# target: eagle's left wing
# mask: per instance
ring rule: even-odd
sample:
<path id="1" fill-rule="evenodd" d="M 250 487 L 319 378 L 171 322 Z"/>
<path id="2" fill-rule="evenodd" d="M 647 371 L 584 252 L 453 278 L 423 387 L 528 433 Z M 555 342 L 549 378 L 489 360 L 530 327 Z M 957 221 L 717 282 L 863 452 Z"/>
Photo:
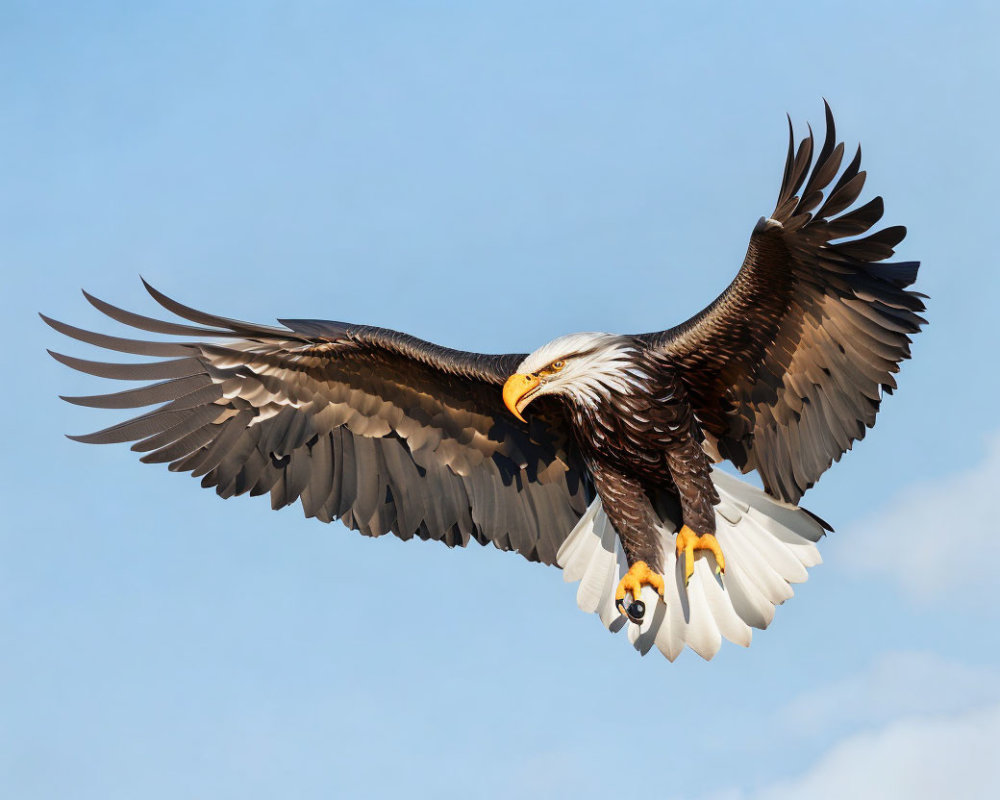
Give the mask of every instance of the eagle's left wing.
<path id="1" fill-rule="evenodd" d="M 794 503 L 873 424 L 884 391 L 892 391 L 900 362 L 909 356 L 910 337 L 923 324 L 921 295 L 906 289 L 916 278 L 918 262 L 885 263 L 906 233 L 901 225 L 869 232 L 884 213 L 881 196 L 853 209 L 866 177 L 860 169 L 860 150 L 834 184 L 844 153 L 844 143 L 837 143 L 832 113 L 826 106 L 826 137 L 813 164 L 813 133 L 795 149 L 790 125 L 788 154 L 776 209 L 754 229 L 742 269 L 722 295 L 695 317 L 670 330 L 639 336 L 666 356 L 686 383 L 700 425 L 720 454 L 746 472 L 756 468 L 770 494 Z"/>
<path id="2" fill-rule="evenodd" d="M 285 328 L 256 325 L 200 312 L 169 299 L 146 284 L 151 294 L 163 307 L 195 325 L 155 319 L 126 311 L 87 295 L 91 303 L 108 316 L 135 329 L 196 339 L 185 341 L 144 341 L 90 332 L 43 317 L 49 325 L 69 337 L 110 350 L 161 359 L 139 363 L 102 363 L 52 353 L 63 364 L 103 378 L 148 382 L 141 387 L 110 394 L 64 398 L 79 405 L 121 410 L 154 406 L 153 410 L 93 434 L 71 437 L 87 443 L 132 442 L 144 462 L 168 463 L 171 470 L 189 472 L 222 496 L 269 494 L 275 509 L 300 500 L 306 514 L 327 521 L 338 518 L 367 536 L 391 533 L 464 545 L 471 539 L 516 551 L 529 559 L 554 564 L 558 548 L 585 509 L 591 493 L 589 476 L 577 455 L 560 407 L 550 403 L 526 425 L 513 417 L 502 404 L 501 386 L 523 355 L 481 355 L 448 349 L 387 329 L 316 320 L 285 320 Z"/>

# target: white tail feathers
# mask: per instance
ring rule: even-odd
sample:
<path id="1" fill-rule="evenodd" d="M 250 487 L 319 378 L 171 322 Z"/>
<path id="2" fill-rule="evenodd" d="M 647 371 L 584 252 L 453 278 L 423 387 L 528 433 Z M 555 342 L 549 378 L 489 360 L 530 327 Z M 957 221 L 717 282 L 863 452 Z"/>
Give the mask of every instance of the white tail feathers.
<path id="1" fill-rule="evenodd" d="M 674 528 L 668 523 L 663 523 L 665 596 L 661 602 L 653 588 L 645 586 L 641 598 L 647 606 L 642 625 L 629 622 L 615 607 L 614 589 L 629 568 L 620 542 L 597 497 L 560 548 L 556 558 L 567 582 L 580 581 L 576 600 L 581 610 L 599 614 L 604 625 L 614 633 L 627 626 L 629 642 L 644 656 L 654 645 L 672 662 L 686 645 L 706 659 L 711 659 L 719 649 L 722 637 L 747 647 L 751 642 L 752 628 L 766 628 L 774 616 L 775 607 L 794 595 L 790 584 L 806 581 L 807 569 L 822 562 L 816 544 L 825 530 L 812 516 L 794 505 L 783 503 L 752 486 L 713 468 L 713 481 L 721 499 L 716 508 L 716 536 L 727 561 L 725 576 L 714 575 L 714 558 L 706 551 L 696 551 L 695 571 L 686 590 L 673 545 Z"/>

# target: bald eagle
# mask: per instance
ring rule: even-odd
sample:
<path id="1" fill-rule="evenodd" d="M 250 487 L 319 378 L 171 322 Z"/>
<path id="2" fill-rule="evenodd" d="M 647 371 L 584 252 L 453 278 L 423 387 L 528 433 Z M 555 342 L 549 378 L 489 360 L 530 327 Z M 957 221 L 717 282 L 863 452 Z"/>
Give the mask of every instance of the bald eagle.
<path id="1" fill-rule="evenodd" d="M 615 632 L 627 626 L 628 640 L 643 654 L 655 646 L 671 661 L 687 646 L 709 660 L 725 638 L 745 646 L 820 559 L 815 544 L 830 527 L 797 505 L 804 492 L 869 429 L 922 320 L 922 295 L 907 289 L 916 279 L 918 262 L 886 262 L 906 233 L 902 226 L 870 231 L 884 214 L 881 197 L 855 207 L 865 180 L 858 153 L 841 172 L 844 151 L 827 105 L 825 138 L 815 157 L 812 131 L 796 147 L 790 120 L 788 152 L 775 210 L 755 226 L 743 265 L 730 286 L 706 309 L 670 330 L 636 335 L 580 333 L 558 338 L 530 354 L 484 355 L 444 348 L 396 331 L 333 321 L 287 319 L 277 328 L 216 316 L 182 305 L 146 284 L 151 297 L 183 322 L 134 314 L 84 293 L 97 310 L 134 329 L 182 338 L 148 341 L 91 332 L 42 316 L 56 331 L 94 346 L 153 358 L 142 363 L 105 363 L 52 353 L 57 360 L 87 374 L 145 384 L 110 394 L 64 398 L 74 404 L 102 408 L 152 410 L 93 434 L 70 437 L 86 443 L 131 443 L 143 461 L 190 473 L 221 496 L 269 494 L 273 509 L 300 502 L 306 515 L 328 522 L 336 519 L 367 536 L 394 535 L 464 546 L 473 540 L 563 569 L 567 581 L 580 581 L 577 603 Z M 712 466 L 722 460 L 759 475 L 763 491 Z"/>

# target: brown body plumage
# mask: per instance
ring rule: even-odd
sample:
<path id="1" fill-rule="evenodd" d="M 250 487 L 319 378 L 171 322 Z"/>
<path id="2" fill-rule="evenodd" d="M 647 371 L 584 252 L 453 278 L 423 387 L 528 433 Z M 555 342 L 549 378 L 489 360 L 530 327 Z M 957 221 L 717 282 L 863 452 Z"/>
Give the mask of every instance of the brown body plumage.
<path id="1" fill-rule="evenodd" d="M 710 461 L 702 446 L 703 437 L 697 424 L 683 382 L 662 358 L 635 340 L 633 370 L 646 377 L 628 390 L 611 392 L 596 406 L 568 400 L 575 438 L 609 516 L 620 535 L 630 563 L 644 560 L 654 571 L 662 571 L 664 542 L 658 533 L 662 512 L 654 508 L 658 496 L 666 495 L 678 499 L 683 523 L 703 533 L 715 532 L 714 506 L 719 501 L 710 476 Z"/>

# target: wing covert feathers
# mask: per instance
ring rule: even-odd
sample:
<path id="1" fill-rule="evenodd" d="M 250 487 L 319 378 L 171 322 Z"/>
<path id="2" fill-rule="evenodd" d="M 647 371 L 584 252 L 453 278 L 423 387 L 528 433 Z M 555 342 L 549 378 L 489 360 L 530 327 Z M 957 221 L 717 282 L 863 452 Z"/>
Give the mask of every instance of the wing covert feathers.
<path id="1" fill-rule="evenodd" d="M 96 333 L 43 317 L 57 332 L 96 347 L 154 359 L 136 363 L 105 363 L 52 353 L 63 364 L 98 377 L 144 384 L 111 393 L 64 398 L 80 406 L 148 411 L 91 434 L 70 437 L 86 443 L 132 442 L 144 463 L 167 463 L 170 470 L 188 472 L 222 496 L 269 494 L 274 509 L 300 501 L 306 515 L 326 521 L 338 519 L 364 534 L 441 540 L 453 547 L 473 540 L 516 551 L 530 559 L 553 564 L 558 546 L 586 508 L 589 483 L 571 445 L 559 407 L 542 408 L 530 427 L 519 422 L 503 406 L 499 387 L 523 357 L 518 354 L 491 356 L 449 350 L 394 331 L 318 320 L 288 320 L 285 328 L 258 325 L 204 313 L 178 303 L 146 284 L 153 299 L 183 322 L 163 320 L 126 311 L 89 295 L 85 296 L 100 312 L 133 329 L 186 338 L 182 341 L 148 341 Z"/>
<path id="2" fill-rule="evenodd" d="M 881 196 L 852 209 L 864 185 L 860 148 L 834 183 L 844 156 L 844 143 L 837 143 L 833 116 L 826 106 L 826 136 L 816 156 L 812 131 L 796 148 L 789 122 L 789 149 L 775 210 L 755 227 L 742 269 L 724 293 L 704 311 L 673 329 L 640 337 L 670 358 L 688 387 L 699 421 L 721 455 L 745 472 L 757 469 L 769 493 L 793 503 L 873 425 L 884 392 L 892 392 L 900 362 L 910 356 L 910 337 L 924 324 L 922 295 L 906 289 L 916 278 L 919 262 L 886 262 L 906 233 L 901 225 L 872 231 L 884 213 Z"/>

